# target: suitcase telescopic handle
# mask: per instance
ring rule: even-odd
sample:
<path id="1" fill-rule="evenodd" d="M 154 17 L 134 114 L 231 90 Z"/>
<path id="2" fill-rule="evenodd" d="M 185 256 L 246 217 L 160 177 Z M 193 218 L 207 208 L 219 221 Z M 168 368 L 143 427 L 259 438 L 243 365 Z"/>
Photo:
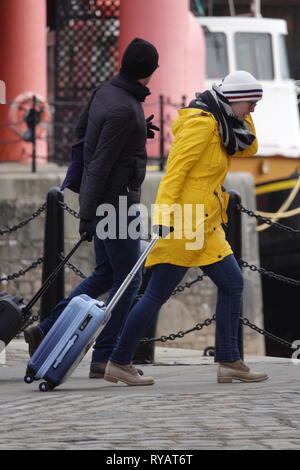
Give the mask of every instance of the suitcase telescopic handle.
<path id="1" fill-rule="evenodd" d="M 142 267 L 145 260 L 148 255 L 154 246 L 160 238 L 165 238 L 169 233 L 174 231 L 174 227 L 164 227 L 164 231 L 158 230 L 154 230 L 154 235 L 146 249 L 145 249 L 135 265 L 129 273 L 126 278 L 113 297 L 109 303 L 106 308 L 106 313 L 111 313 L 111 312 L 119 300 L 138 271 Z M 161 227 L 163 226 L 158 226 Z"/>
<path id="2" fill-rule="evenodd" d="M 76 244 L 64 259 L 58 264 L 54 270 L 44 282 L 41 287 L 33 297 L 23 309 L 23 313 L 28 313 L 30 310 L 35 304 L 39 299 L 46 291 L 54 281 L 57 276 L 62 269 L 66 264 L 71 257 L 76 251 L 78 249 L 82 242 L 86 240 L 86 233 L 84 233 Z"/>

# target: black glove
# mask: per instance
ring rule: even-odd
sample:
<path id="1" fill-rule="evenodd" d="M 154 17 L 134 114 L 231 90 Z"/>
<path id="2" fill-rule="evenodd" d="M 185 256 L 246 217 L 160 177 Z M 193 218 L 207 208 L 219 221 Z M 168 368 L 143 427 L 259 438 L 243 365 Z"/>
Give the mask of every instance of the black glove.
<path id="1" fill-rule="evenodd" d="M 158 225 L 153 225 L 153 227 L 152 228 L 154 233 L 159 235 L 160 237 L 164 238 L 170 233 L 174 231 L 174 227 L 170 226 Z"/>
<path id="2" fill-rule="evenodd" d="M 95 224 L 94 220 L 80 219 L 79 232 L 81 237 L 85 234 L 84 240 L 91 242 L 95 233 Z"/>
<path id="3" fill-rule="evenodd" d="M 153 114 L 150 116 L 146 119 L 147 131 L 147 138 L 149 138 L 153 139 L 155 136 L 154 130 L 158 131 L 161 129 L 150 122 L 153 120 L 154 116 Z"/>

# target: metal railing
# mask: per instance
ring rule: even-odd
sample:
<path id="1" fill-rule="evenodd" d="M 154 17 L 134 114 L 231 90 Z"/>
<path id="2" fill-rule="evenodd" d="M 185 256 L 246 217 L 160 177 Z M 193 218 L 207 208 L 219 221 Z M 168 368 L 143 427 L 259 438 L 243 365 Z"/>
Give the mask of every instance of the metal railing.
<path id="1" fill-rule="evenodd" d="M 31 154 L 27 155 L 31 158 L 31 170 L 34 174 L 37 170 L 37 160 L 41 158 L 46 159 L 37 154 L 37 143 L 42 140 L 47 142 L 48 154 L 47 160 L 61 165 L 70 163 L 71 153 L 70 149 L 72 144 L 77 140 L 74 133 L 76 126 L 76 122 L 61 122 L 53 118 L 55 115 L 55 109 L 63 106 L 72 108 L 77 106 L 79 115 L 86 104 L 85 102 L 71 101 L 58 101 L 45 103 L 44 108 L 34 95 L 32 97 L 32 107 L 24 111 L 23 119 L 13 122 L 0 122 L 0 137 L 1 135 L 1 128 L 7 128 L 16 129 L 19 125 L 23 125 L 24 131 L 16 134 L 16 137 L 8 140 L 0 139 L 0 145 L 8 145 L 23 142 L 31 143 Z M 160 171 L 164 171 L 169 146 L 172 140 L 171 133 L 171 126 L 172 120 L 168 111 L 170 108 L 177 109 L 186 105 L 186 95 L 181 95 L 179 103 L 174 103 L 167 97 L 159 94 L 158 101 L 144 103 L 146 115 L 149 106 L 153 110 L 156 106 L 155 120 L 152 122 L 160 128 L 153 139 L 148 139 L 148 144 L 157 146 L 157 155 L 148 157 L 148 164 L 152 165 L 157 164 Z M 50 114 L 52 121 L 47 122 L 43 122 L 41 117 L 45 107 L 53 110 Z M 59 142 L 55 137 L 55 128 L 63 128 L 64 132 L 63 137 Z M 42 123 L 46 131 L 46 135 L 39 135 L 36 128 Z M 60 158 L 56 158 L 55 153 L 58 148 L 62 155 Z M 16 102 L 9 102 L 5 104 L 12 106 L 21 104 Z M 13 161 L 22 161 L 21 155 Z"/>

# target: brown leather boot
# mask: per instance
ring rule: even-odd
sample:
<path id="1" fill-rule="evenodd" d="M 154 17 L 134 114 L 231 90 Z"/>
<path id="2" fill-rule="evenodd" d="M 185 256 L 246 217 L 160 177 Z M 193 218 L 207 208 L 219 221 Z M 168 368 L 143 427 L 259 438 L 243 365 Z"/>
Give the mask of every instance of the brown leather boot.
<path id="1" fill-rule="evenodd" d="M 25 341 L 28 345 L 28 349 L 30 357 L 32 356 L 44 338 L 45 336 L 42 330 L 37 325 L 35 326 L 31 326 L 25 329 L 24 332 L 24 337 Z"/>
<path id="2" fill-rule="evenodd" d="M 252 373 L 250 369 L 243 361 L 239 360 L 238 361 L 221 363 L 219 364 L 217 374 L 217 381 L 220 383 L 232 383 L 233 380 L 238 380 L 244 382 L 259 382 L 268 379 L 268 375 L 263 373 Z"/>
<path id="3" fill-rule="evenodd" d="M 141 376 L 136 368 L 132 364 L 126 365 L 122 365 L 115 363 L 111 361 L 108 361 L 105 371 L 104 379 L 108 381 L 116 383 L 120 381 L 132 386 L 145 385 L 150 385 L 154 384 L 154 379 L 151 377 L 147 377 Z"/>

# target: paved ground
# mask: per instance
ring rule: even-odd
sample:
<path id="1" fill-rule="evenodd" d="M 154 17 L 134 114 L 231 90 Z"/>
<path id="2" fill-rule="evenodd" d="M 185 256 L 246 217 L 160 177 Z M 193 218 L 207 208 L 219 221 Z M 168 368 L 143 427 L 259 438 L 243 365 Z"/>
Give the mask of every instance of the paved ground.
<path id="1" fill-rule="evenodd" d="M 257 371 L 266 371 L 271 378 L 266 382 L 249 384 L 216 384 L 216 366 L 211 358 L 204 358 L 200 351 L 166 348 L 156 348 L 156 364 L 144 366 L 144 373 L 155 376 L 156 384 L 148 387 L 129 387 L 123 384 L 111 384 L 102 380 L 88 378 L 90 352 L 71 377 L 53 392 L 43 393 L 38 390 L 38 382 L 28 385 L 23 382 L 23 378 L 27 357 L 25 344 L 21 338 L 11 342 L 6 351 L 6 359 L 1 356 L 0 375 L 1 396 L 0 401 L 0 449 L 61 449 L 152 450 L 179 451 L 210 449 L 300 449 L 300 365 L 294 365 L 290 359 L 250 357 L 245 359 Z"/>

